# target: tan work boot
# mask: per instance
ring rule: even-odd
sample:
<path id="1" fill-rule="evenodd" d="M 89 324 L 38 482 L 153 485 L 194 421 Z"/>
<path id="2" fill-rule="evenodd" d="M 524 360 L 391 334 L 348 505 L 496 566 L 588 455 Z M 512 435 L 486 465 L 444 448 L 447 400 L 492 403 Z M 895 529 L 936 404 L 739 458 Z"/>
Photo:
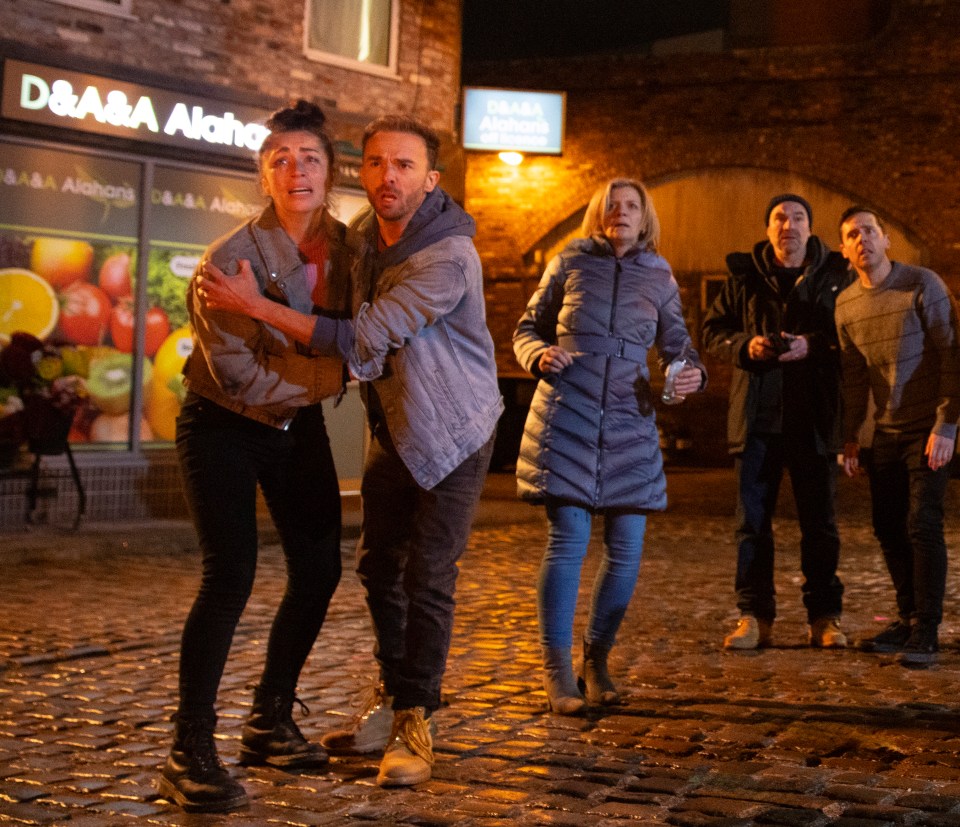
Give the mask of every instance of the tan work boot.
<path id="1" fill-rule="evenodd" d="M 771 645 L 772 635 L 772 622 L 758 619 L 750 615 L 745 615 L 740 618 L 736 629 L 725 637 L 723 644 L 725 649 L 750 650 L 765 647 Z"/>
<path id="2" fill-rule="evenodd" d="M 829 616 L 817 619 L 809 626 L 808 642 L 811 647 L 820 648 L 845 648 L 848 642 L 847 638 L 840 628 L 838 617 Z"/>
<path id="3" fill-rule="evenodd" d="M 336 755 L 346 755 L 365 754 L 383 751 L 390 739 L 394 721 L 394 713 L 392 707 L 392 698 L 386 692 L 382 683 L 376 683 L 368 691 L 362 701 L 360 711 L 346 728 L 330 731 L 319 740 L 328 753 Z"/>
<path id="4" fill-rule="evenodd" d="M 379 786 L 409 786 L 430 780 L 433 760 L 432 739 L 429 722 L 425 717 L 425 707 L 395 710 L 392 733 L 380 766 L 377 782 Z"/>

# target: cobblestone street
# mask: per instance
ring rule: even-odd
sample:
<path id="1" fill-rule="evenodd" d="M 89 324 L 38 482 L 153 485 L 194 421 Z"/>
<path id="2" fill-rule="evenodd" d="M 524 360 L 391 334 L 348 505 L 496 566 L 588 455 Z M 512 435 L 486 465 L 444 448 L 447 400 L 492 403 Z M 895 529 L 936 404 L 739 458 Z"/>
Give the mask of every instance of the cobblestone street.
<path id="1" fill-rule="evenodd" d="M 283 567 L 278 547 L 266 536 L 255 590 L 235 639 L 220 695 L 221 754 L 252 797 L 250 807 L 223 816 L 191 816 L 156 798 L 154 780 L 169 748 L 180 630 L 197 586 L 199 566 L 192 530 L 183 524 L 81 529 L 77 534 L 47 530 L 0 536 L 0 824 L 121 825 L 604 825 L 618 823 L 693 825 L 960 825 L 960 620 L 957 570 L 950 571 L 939 664 L 926 670 L 907 670 L 887 655 L 809 649 L 801 601 L 797 526 L 790 516 L 789 490 L 782 493 L 777 576 L 780 610 L 771 650 L 727 654 L 719 644 L 737 617 L 733 599 L 732 471 L 679 469 L 670 473 L 671 510 L 650 518 L 640 582 L 611 661 L 626 702 L 580 719 L 548 714 L 540 676 L 533 588 L 546 528 L 541 510 L 514 502 L 511 476 L 493 475 L 460 574 L 456 631 L 445 682 L 445 705 L 439 712 L 434 779 L 413 789 L 382 789 L 374 785 L 378 758 L 336 758 L 322 771 L 297 774 L 236 766 L 240 729 L 263 658 L 268 626 L 282 589 Z M 352 712 L 358 691 L 373 679 L 372 637 L 360 586 L 353 571 L 353 539 L 344 542 L 344 576 L 298 689 L 311 714 L 297 720 L 307 737 L 316 738 Z M 839 499 L 843 544 L 841 574 L 846 586 L 844 628 L 851 637 L 873 634 L 891 619 L 893 592 L 869 526 L 866 484 L 843 479 Z M 960 546 L 957 481 L 949 492 L 948 545 Z M 582 582 L 578 637 L 598 555 L 593 547 Z"/>

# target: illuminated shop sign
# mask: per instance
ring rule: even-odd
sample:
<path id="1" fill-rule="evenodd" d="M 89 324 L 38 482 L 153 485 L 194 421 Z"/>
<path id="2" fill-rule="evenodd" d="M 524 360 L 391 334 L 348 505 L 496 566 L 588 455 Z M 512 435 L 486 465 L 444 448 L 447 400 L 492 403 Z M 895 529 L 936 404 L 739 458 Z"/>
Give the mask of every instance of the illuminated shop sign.
<path id="1" fill-rule="evenodd" d="M 269 115 L 268 110 L 196 97 L 190 94 L 143 86 L 107 78 L 7 59 L 4 66 L 0 115 L 11 119 L 154 143 L 248 157 L 260 147 L 267 133 L 263 123 Z"/>
<path id="2" fill-rule="evenodd" d="M 565 93 L 524 91 L 484 88 L 465 88 L 464 93 L 463 116 L 463 142 L 466 149 L 499 151 L 510 150 L 530 153 L 561 154 L 564 128 Z"/>

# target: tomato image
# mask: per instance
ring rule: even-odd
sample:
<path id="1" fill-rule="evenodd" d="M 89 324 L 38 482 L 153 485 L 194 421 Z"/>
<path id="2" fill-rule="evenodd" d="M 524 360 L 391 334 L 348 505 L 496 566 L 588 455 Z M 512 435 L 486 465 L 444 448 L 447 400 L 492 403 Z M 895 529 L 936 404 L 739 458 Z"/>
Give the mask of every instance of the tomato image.
<path id="1" fill-rule="evenodd" d="M 66 287 L 58 294 L 60 309 L 58 330 L 61 337 L 67 342 L 79 345 L 96 345 L 102 342 L 111 313 L 111 303 L 109 297 L 99 287 L 87 282 L 74 282 Z"/>
<path id="2" fill-rule="evenodd" d="M 123 253 L 117 253 L 106 258 L 100 268 L 98 279 L 98 285 L 109 297 L 115 301 L 123 297 L 131 295 L 132 287 L 130 268 L 131 258 L 129 254 Z"/>
<path id="3" fill-rule="evenodd" d="M 133 352 L 134 333 L 133 297 L 127 296 L 120 299 L 110 314 L 110 335 L 116 348 L 125 353 Z M 146 312 L 145 323 L 145 355 L 151 357 L 156 353 L 170 332 L 170 325 L 166 313 L 160 307 L 152 307 Z"/>
<path id="4" fill-rule="evenodd" d="M 145 334 L 145 355 L 152 358 L 170 333 L 170 323 L 164 310 L 159 307 L 151 307 L 146 314 L 145 321 L 146 325 Z"/>

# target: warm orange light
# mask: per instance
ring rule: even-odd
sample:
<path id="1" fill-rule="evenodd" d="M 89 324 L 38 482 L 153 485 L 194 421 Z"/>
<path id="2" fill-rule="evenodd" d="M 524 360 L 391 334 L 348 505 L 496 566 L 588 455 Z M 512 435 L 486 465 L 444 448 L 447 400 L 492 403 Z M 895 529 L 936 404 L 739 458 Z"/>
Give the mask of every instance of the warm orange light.
<path id="1" fill-rule="evenodd" d="M 512 151 L 506 151 L 498 153 L 500 160 L 509 165 L 513 166 L 517 166 L 521 164 L 524 158 L 524 157 L 521 153 Z"/>

